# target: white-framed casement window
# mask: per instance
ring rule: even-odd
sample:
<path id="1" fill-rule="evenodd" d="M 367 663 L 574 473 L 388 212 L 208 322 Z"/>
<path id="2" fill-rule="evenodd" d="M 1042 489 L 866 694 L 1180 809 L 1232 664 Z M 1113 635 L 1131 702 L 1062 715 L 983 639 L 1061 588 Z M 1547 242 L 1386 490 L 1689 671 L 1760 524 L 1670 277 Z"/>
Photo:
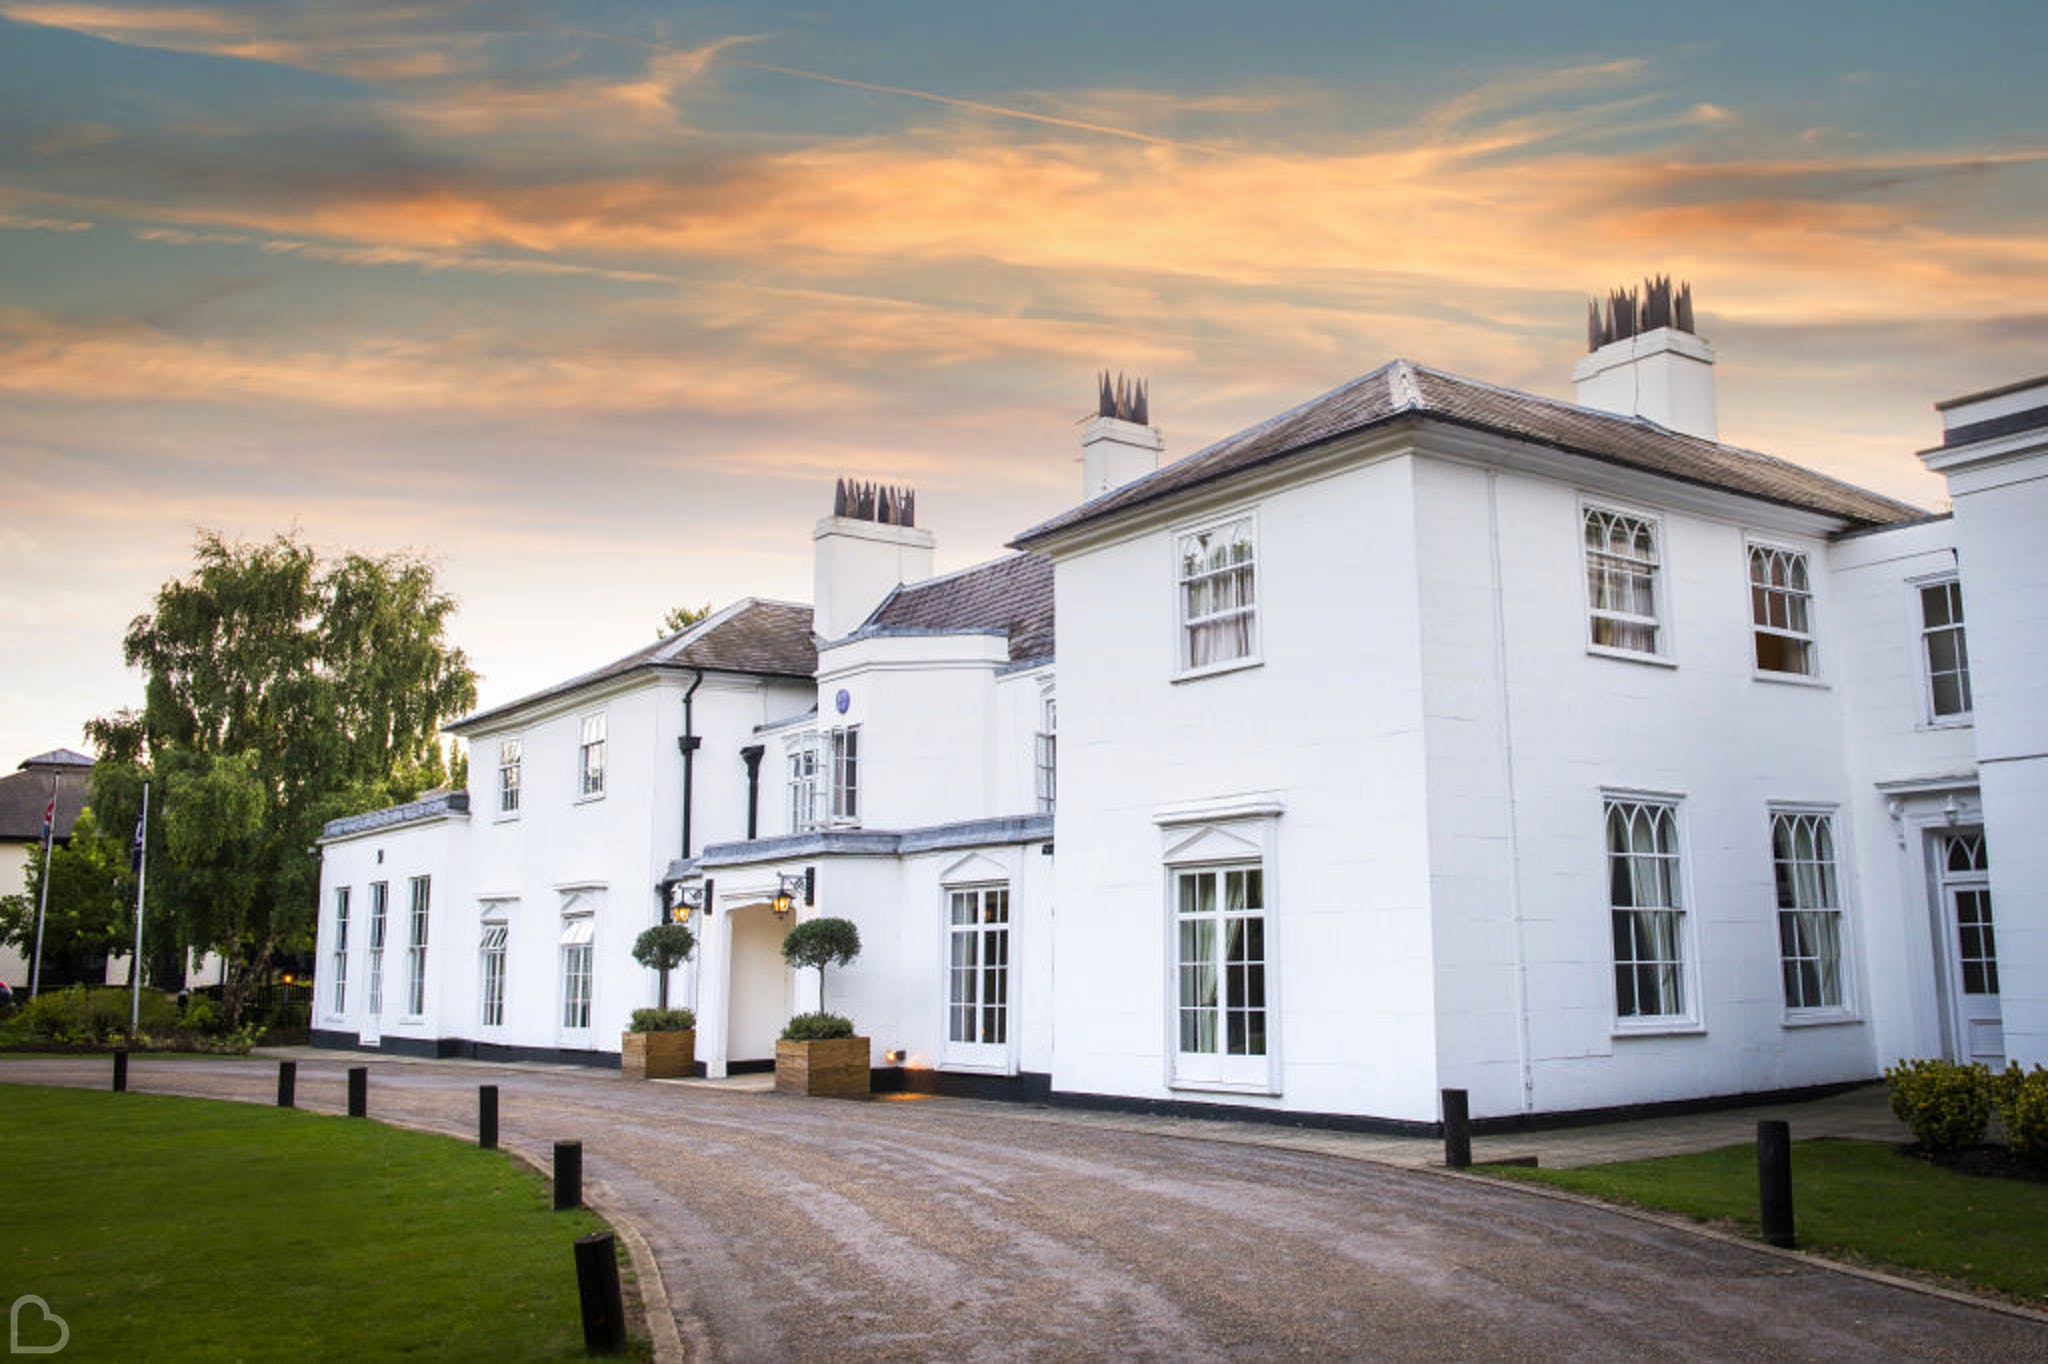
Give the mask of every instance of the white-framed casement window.
<path id="1" fill-rule="evenodd" d="M 1179 533 L 1176 542 L 1179 631 L 1179 666 L 1182 672 L 1194 672 L 1255 659 L 1258 652 L 1256 560 L 1256 526 L 1249 514 Z"/>
<path id="2" fill-rule="evenodd" d="M 1055 811 L 1057 764 L 1057 703 L 1055 694 L 1048 693 L 1041 700 L 1040 727 L 1035 737 L 1035 789 L 1037 810 L 1048 815 Z"/>
<path id="3" fill-rule="evenodd" d="M 1753 620 L 1754 662 L 1757 673 L 1809 677 L 1817 676 L 1817 657 L 1813 626 L 1813 596 L 1806 553 L 1766 544 L 1751 543 L 1748 548 L 1749 580 Z"/>
<path id="4" fill-rule="evenodd" d="M 331 956 L 331 1012 L 337 1015 L 345 1013 L 346 1005 L 349 940 L 350 887 L 342 886 L 335 889 L 333 946 Z"/>
<path id="5" fill-rule="evenodd" d="M 1771 838 L 1778 920 L 1783 997 L 1788 1014 L 1841 1013 L 1848 1005 L 1843 976 L 1842 909 L 1833 816 L 1823 811 L 1784 809 L 1771 812 Z"/>
<path id="6" fill-rule="evenodd" d="M 1687 934 L 1676 801 L 1610 795 L 1604 799 L 1606 845 L 1617 1017 L 1621 1025 L 1680 1025 L 1692 1022 L 1686 953 Z"/>
<path id="7" fill-rule="evenodd" d="M 1582 507 L 1584 556 L 1588 593 L 1589 643 L 1597 649 L 1655 657 L 1666 653 L 1661 614 L 1662 596 L 1659 522 L 1649 515 L 1589 504 Z"/>
<path id="8" fill-rule="evenodd" d="M 578 753 L 578 799 L 590 799 L 603 796 L 605 788 L 606 714 L 599 713 L 581 717 Z"/>
<path id="9" fill-rule="evenodd" d="M 429 922 L 430 879 L 427 875 L 410 878 L 410 902 L 407 962 L 408 966 L 407 984 L 408 988 L 406 1014 L 412 1018 L 423 1015 L 426 990 L 426 968 Z"/>
<path id="10" fill-rule="evenodd" d="M 482 926 L 480 941 L 480 1024 L 486 1027 L 503 1026 L 508 927 L 505 923 L 486 921 Z"/>
<path id="11" fill-rule="evenodd" d="M 1923 657 L 1926 671 L 1927 711 L 1930 722 L 1937 724 L 1965 722 L 1972 716 L 1973 702 L 1959 580 L 1952 577 L 1917 585 L 1921 611 Z"/>
<path id="12" fill-rule="evenodd" d="M 500 741 L 498 767 L 498 811 L 500 816 L 507 818 L 516 817 L 520 810 L 523 757 L 523 740 L 519 738 L 505 738 Z"/>
<path id="13" fill-rule="evenodd" d="M 566 1031 L 588 1030 L 591 1025 L 593 990 L 592 968 L 593 964 L 594 916 L 585 914 L 565 918 L 560 937 L 561 989 L 561 1028 Z"/>
<path id="14" fill-rule="evenodd" d="M 788 829 L 791 834 L 811 831 L 821 825 L 819 766 L 820 752 L 816 733 L 808 733 L 794 737 L 787 751 L 787 790 L 789 818 Z"/>
<path id="15" fill-rule="evenodd" d="M 830 823 L 835 826 L 857 826 L 860 821 L 860 794 L 859 775 L 860 763 L 860 726 L 850 726 L 830 730 L 825 737 L 825 751 L 829 760 Z"/>
<path id="16" fill-rule="evenodd" d="M 388 882 L 370 882 L 370 903 L 368 985 L 367 1011 L 370 1015 L 382 1017 L 383 1009 L 382 993 L 384 952 L 387 930 L 389 890 Z"/>
<path id="17" fill-rule="evenodd" d="M 1266 918 L 1263 869 L 1258 863 L 1240 865 L 1176 869 L 1172 874 L 1176 993 L 1174 1026 L 1176 1051 L 1175 1081 L 1263 1088 L 1269 1083 Z"/>
<path id="18" fill-rule="evenodd" d="M 948 1056 L 965 1061 L 1004 1062 L 1010 1037 L 1010 897 L 1007 885 L 948 888 Z"/>

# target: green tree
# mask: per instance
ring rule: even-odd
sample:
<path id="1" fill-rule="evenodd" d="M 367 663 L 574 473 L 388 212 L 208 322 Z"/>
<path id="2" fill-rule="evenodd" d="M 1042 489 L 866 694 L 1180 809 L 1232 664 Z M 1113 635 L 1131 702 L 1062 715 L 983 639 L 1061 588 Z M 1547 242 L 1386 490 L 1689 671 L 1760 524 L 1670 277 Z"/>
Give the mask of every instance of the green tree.
<path id="1" fill-rule="evenodd" d="M 475 703 L 475 676 L 463 653 L 444 640 L 455 602 L 436 587 L 431 565 L 411 555 L 346 555 L 328 566 L 292 535 L 248 545 L 202 531 L 192 574 L 160 588 L 152 612 L 133 621 L 124 640 L 127 661 L 146 673 L 145 705 L 87 726 L 102 759 L 94 771 L 94 803 L 113 828 L 133 827 L 143 779 L 153 777 L 148 868 L 150 917 L 169 923 L 176 947 L 218 951 L 227 964 L 222 1010 L 234 1026 L 250 991 L 279 953 L 311 946 L 319 862 L 309 851 L 325 820 L 411 799 L 450 777 L 439 727 Z"/>
<path id="2" fill-rule="evenodd" d="M 133 883 L 125 839 L 105 832 L 90 806 L 80 812 L 67 841 L 52 844 L 48 870 L 50 885 L 41 951 L 45 963 L 82 958 L 102 958 L 110 952 L 133 952 Z M 0 940 L 16 946 L 26 960 L 34 953 L 37 914 L 45 871 L 42 846 L 39 842 L 29 847 L 25 892 L 0 899 Z"/>
<path id="3" fill-rule="evenodd" d="M 668 1009 L 669 973 L 687 958 L 695 943 L 693 932 L 685 925 L 677 923 L 663 923 L 652 926 L 639 935 L 632 948 L 632 956 L 639 965 L 659 972 L 659 1009 Z"/>
<path id="4" fill-rule="evenodd" d="M 657 637 L 664 638 L 677 633 L 707 618 L 712 612 L 712 604 L 707 600 L 702 606 L 694 609 L 686 606 L 673 607 L 665 615 Z"/>
<path id="5" fill-rule="evenodd" d="M 829 964 L 846 965 L 857 957 L 862 948 L 856 924 L 844 918 L 824 917 L 806 921 L 793 928 L 785 938 L 780 951 L 791 966 L 816 968 L 820 976 L 819 1013 L 824 1011 L 824 968 Z"/>

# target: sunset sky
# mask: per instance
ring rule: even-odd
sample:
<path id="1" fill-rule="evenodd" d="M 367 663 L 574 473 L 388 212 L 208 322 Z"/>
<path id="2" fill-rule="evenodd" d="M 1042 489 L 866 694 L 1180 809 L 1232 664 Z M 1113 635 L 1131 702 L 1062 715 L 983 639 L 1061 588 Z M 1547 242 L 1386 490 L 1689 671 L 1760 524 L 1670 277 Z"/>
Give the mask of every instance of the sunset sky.
<path id="1" fill-rule="evenodd" d="M 1589 296 L 1660 270 L 1693 281 L 1702 333 L 1717 347 L 1721 435 L 1931 507 L 1943 493 L 1911 453 L 1939 440 L 1933 401 L 2048 370 L 2048 101 L 2040 4 L 1601 4 L 821 3 L 802 6 L 585 3 L 229 4 L 0 0 L 0 771 L 50 746 L 81 746 L 85 719 L 141 700 L 119 638 L 162 581 L 187 571 L 197 526 L 255 539 L 295 527 L 320 548 L 424 551 L 463 605 L 454 627 L 492 705 L 647 643 L 671 604 L 810 595 L 810 531 L 840 474 L 914 483 L 944 569 L 990 558 L 1008 536 L 1077 500 L 1079 431 L 1101 366 L 1147 375 L 1170 459 L 1397 357 L 1567 399 Z"/>

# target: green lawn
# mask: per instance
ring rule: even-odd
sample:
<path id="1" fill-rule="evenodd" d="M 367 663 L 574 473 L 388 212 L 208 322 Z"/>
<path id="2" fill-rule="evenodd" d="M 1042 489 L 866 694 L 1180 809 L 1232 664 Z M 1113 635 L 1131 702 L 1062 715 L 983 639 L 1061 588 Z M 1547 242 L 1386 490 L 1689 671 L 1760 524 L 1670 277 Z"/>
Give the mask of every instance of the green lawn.
<path id="1" fill-rule="evenodd" d="M 1924 1272 L 1991 1289 L 2039 1304 L 2048 1296 L 2048 1184 L 1964 1175 L 1907 1157 L 1888 1145 L 1844 1140 L 1819 1140 L 1792 1145 L 1794 1218 L 1800 1247 L 1859 1262 Z M 1731 1223 L 1749 1234 L 1759 1233 L 1757 1168 L 1754 1146 L 1738 1145 L 1698 1154 L 1564 1170 L 1489 1168 L 1486 1174 L 1555 1185 L 1615 1201 L 1677 1213 L 1702 1221 Z"/>
<path id="2" fill-rule="evenodd" d="M 0 1231 L 0 1300 L 39 1294 L 71 1327 L 66 1359 L 246 1358 L 563 1360 L 583 1357 L 571 1241 L 604 1225 L 587 1212 L 554 1214 L 544 1180 L 502 1153 L 371 1122 L 208 1100 L 0 1084 L 0 1169 L 4 1169 L 4 1231 Z"/>

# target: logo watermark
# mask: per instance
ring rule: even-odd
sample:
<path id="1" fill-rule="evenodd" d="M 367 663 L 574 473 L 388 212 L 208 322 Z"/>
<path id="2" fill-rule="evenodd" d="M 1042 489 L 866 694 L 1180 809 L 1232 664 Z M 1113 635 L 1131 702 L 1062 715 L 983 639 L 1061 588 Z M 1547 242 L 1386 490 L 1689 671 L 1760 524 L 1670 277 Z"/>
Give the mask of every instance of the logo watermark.
<path id="1" fill-rule="evenodd" d="M 70 1331 L 67 1321 L 52 1311 L 44 1298 L 32 1294 L 18 1297 L 11 1306 L 9 1320 L 9 1346 L 11 1355 L 50 1355 L 63 1351 L 69 1343 Z M 30 1333 L 39 1339 L 47 1335 L 50 1326 L 54 1325 L 57 1335 L 54 1343 L 23 1343 L 24 1309 L 32 1306 L 37 1314 L 29 1318 L 27 1323 Z"/>

